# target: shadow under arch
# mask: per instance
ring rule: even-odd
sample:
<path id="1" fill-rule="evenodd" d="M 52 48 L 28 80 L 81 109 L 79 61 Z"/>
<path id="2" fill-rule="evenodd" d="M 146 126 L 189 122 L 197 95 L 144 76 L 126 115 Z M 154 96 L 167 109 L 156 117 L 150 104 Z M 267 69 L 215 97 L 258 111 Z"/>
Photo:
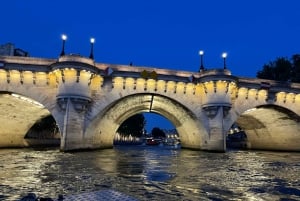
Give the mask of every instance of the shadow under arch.
<path id="1" fill-rule="evenodd" d="M 30 98 L 22 95 L 6 91 L 0 91 L 0 122 L 1 120 L 0 129 L 0 148 L 9 147 L 29 147 L 33 145 L 39 145 L 45 144 L 45 140 L 39 139 L 35 140 L 35 142 L 26 139 L 26 135 L 30 129 L 38 122 L 48 116 L 52 115 L 50 111 L 41 103 Z M 61 141 L 59 139 L 58 143 Z"/>
<path id="2" fill-rule="evenodd" d="M 285 108 L 275 105 L 261 105 L 254 108 L 248 110 L 243 113 L 237 118 L 236 122 L 241 129 L 246 133 L 247 137 L 247 148 L 250 149 L 267 150 L 290 151 L 300 151 L 300 117 L 295 113 Z"/>
<path id="3" fill-rule="evenodd" d="M 109 148 L 113 147 L 113 139 L 117 130 L 123 121 L 136 114 L 144 112 L 151 112 L 162 115 L 172 123 L 176 129 L 180 137 L 182 147 L 185 148 L 198 149 L 202 149 L 205 143 L 205 139 L 207 132 L 202 124 L 202 122 L 198 120 L 193 112 L 188 110 L 185 106 L 172 99 L 156 94 L 147 93 L 143 94 L 137 94 L 124 97 L 109 105 L 94 118 L 88 126 L 85 133 L 86 136 L 93 136 L 93 143 L 95 148 Z"/>

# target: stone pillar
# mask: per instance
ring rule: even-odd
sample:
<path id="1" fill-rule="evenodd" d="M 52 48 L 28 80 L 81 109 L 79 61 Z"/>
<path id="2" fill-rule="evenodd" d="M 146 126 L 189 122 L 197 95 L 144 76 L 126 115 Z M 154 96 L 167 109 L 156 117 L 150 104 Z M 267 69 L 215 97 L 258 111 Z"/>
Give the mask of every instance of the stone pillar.
<path id="1" fill-rule="evenodd" d="M 203 110 L 207 118 L 208 132 L 209 137 L 206 141 L 207 146 L 206 147 L 207 150 L 213 151 L 222 152 L 226 151 L 226 131 L 224 128 L 224 118 L 228 113 L 230 109 L 230 106 L 222 105 L 209 105 L 211 106 L 207 106 L 203 107 Z"/>
<path id="2" fill-rule="evenodd" d="M 63 151 L 73 150 L 80 149 L 88 148 L 89 145 L 85 142 L 87 141 L 84 137 L 84 130 L 85 126 L 84 122 L 85 116 L 85 112 L 90 102 L 88 99 L 85 100 L 81 98 L 73 98 L 66 97 L 62 98 L 57 98 L 57 103 L 61 109 L 64 113 L 63 128 L 61 138 L 61 142 L 60 149 Z"/>

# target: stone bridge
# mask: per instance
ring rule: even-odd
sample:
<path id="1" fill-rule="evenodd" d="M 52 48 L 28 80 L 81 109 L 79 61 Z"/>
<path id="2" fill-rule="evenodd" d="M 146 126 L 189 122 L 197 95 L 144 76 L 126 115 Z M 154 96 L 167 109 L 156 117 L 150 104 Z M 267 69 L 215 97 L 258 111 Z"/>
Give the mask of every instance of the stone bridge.
<path id="1" fill-rule="evenodd" d="M 236 123 L 246 132 L 248 141 L 248 148 L 255 149 L 300 151 L 300 84 L 292 83 L 282 83 L 266 80 L 239 77 L 233 76 L 229 70 L 225 69 L 204 70 L 197 72 L 178 71 L 148 67 L 143 67 L 97 63 L 92 59 L 76 55 L 65 55 L 55 59 L 9 56 L 0 56 L 0 147 L 25 147 L 31 145 L 24 137 L 32 126 L 46 116 L 52 115 L 59 129 L 60 147 L 61 151 L 88 149 L 109 148 L 113 146 L 113 139 L 117 130 L 123 121 L 135 114 L 145 112 L 151 112 L 159 114 L 170 120 L 176 128 L 182 143 L 182 147 L 187 148 L 222 152 L 226 150 L 226 136 L 232 125 Z"/>

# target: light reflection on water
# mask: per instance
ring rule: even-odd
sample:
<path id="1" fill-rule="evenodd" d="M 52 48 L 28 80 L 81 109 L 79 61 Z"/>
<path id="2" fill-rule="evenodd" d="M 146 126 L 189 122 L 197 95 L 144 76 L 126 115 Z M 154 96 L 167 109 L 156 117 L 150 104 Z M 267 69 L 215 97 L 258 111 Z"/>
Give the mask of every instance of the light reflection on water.
<path id="1" fill-rule="evenodd" d="M 120 147 L 112 149 L 84 152 L 65 153 L 51 149 L 44 150 L 24 149 L 6 149 L 0 150 L 0 200 L 16 200 L 30 192 L 35 192 L 38 196 L 56 198 L 60 193 L 64 195 L 111 189 L 124 193 L 140 200 L 263 200 L 300 200 L 300 153 L 251 151 L 229 151 L 225 153 L 214 153 L 186 150 L 169 150 L 158 147 Z"/>

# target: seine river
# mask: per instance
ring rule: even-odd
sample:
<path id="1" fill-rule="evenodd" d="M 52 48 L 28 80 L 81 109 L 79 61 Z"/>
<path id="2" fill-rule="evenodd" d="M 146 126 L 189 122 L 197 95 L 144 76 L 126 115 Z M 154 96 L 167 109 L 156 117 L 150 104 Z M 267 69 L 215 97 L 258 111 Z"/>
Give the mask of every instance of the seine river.
<path id="1" fill-rule="evenodd" d="M 68 153 L 63 153 L 56 149 L 37 150 L 33 149 L 0 149 L 0 200 L 18 200 L 29 192 L 33 192 L 39 196 L 56 198 L 60 194 L 66 195 L 103 190 L 113 190 L 127 195 L 138 200 L 157 200 L 161 201 L 178 200 L 190 201 L 199 200 L 249 200 L 253 201 L 260 200 L 300 200 L 300 153 L 255 151 L 244 151 L 230 150 L 225 153 L 213 153 L 180 149 L 182 150 L 171 150 L 160 147 L 144 147 L 133 146 L 129 147 L 117 147 L 113 149 Z"/>

